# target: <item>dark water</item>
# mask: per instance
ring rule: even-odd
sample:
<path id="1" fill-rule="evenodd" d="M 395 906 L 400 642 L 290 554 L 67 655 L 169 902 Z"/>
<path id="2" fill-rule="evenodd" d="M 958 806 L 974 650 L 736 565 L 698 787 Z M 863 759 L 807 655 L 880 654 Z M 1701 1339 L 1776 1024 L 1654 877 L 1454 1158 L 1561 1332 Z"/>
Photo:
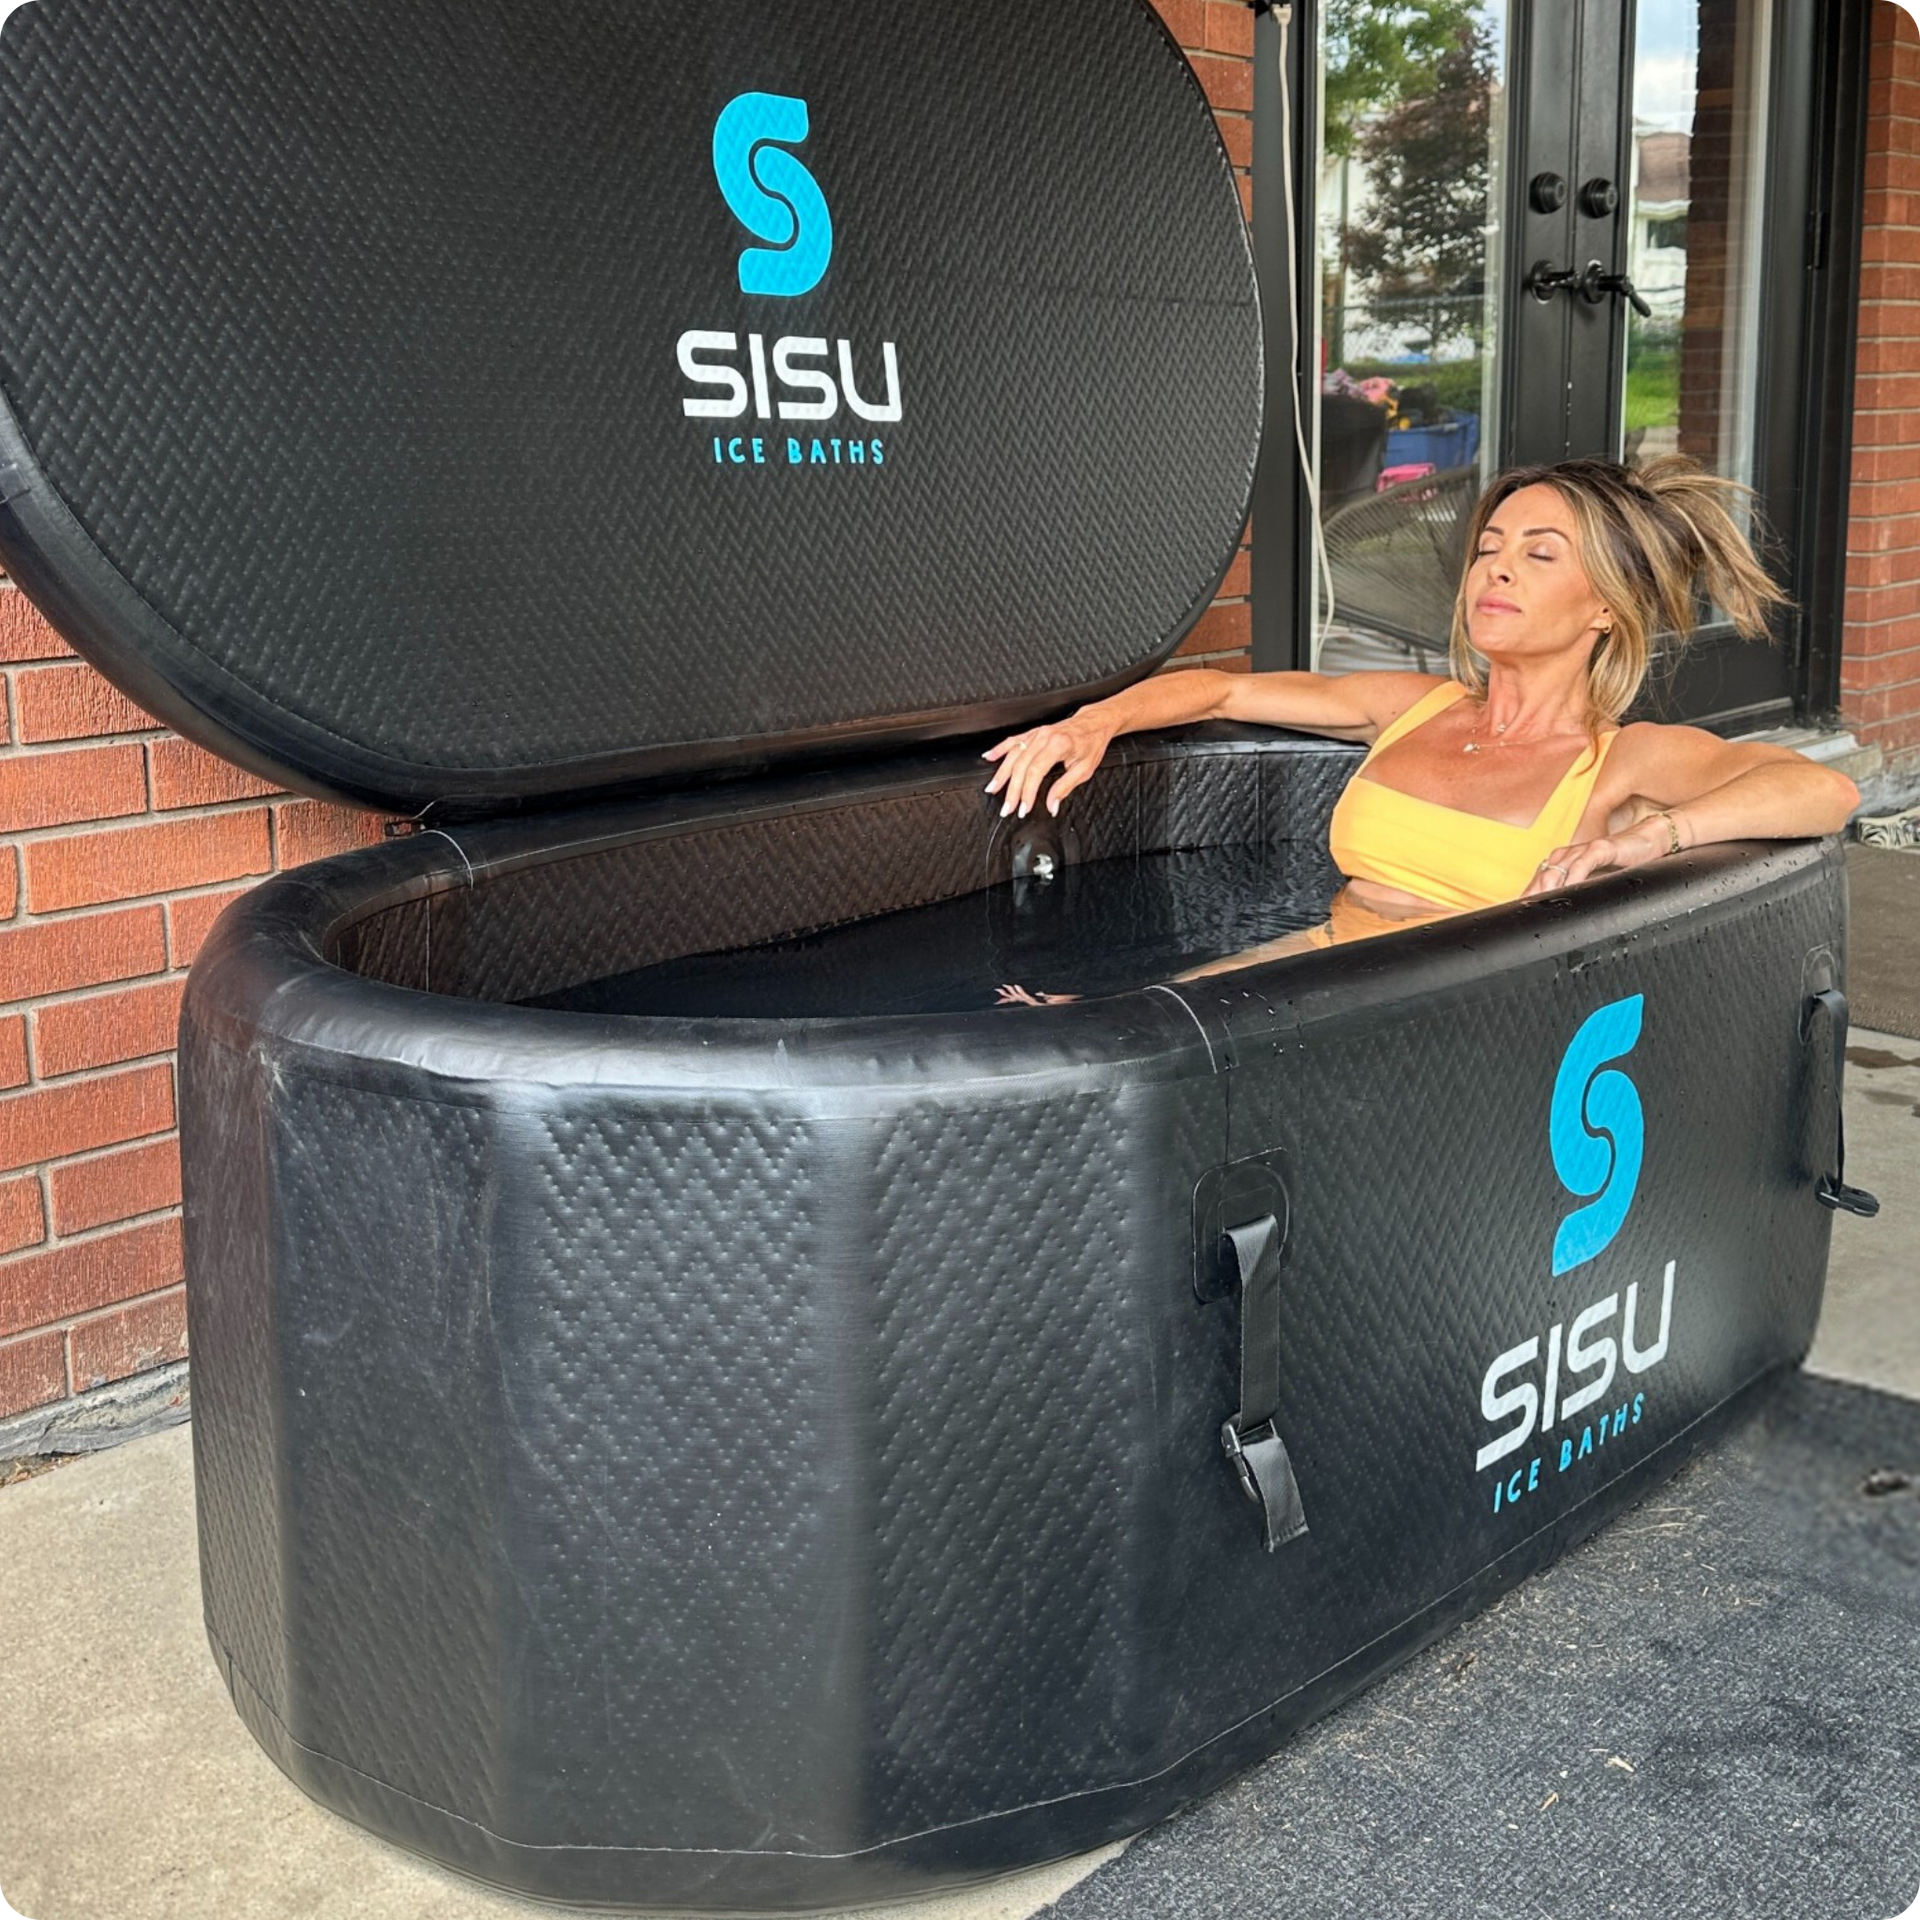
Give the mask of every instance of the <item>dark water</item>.
<path id="1" fill-rule="evenodd" d="M 1010 882 L 937 904 L 882 915 L 766 945 L 671 960 L 531 999 L 524 1004 L 569 1010 L 684 1017 L 817 1017 L 962 1011 L 994 1006 L 1001 983 L 1085 997 L 1131 990 L 1323 920 L 1327 896 L 1289 891 L 1278 850 L 1231 846 L 1064 867 L 1053 879 Z"/>

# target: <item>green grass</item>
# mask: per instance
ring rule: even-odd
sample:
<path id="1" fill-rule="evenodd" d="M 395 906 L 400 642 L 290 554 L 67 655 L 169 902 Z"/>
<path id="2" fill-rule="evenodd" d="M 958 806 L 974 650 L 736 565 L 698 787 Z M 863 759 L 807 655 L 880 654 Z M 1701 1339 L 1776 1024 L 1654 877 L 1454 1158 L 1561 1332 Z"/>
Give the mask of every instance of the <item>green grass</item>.
<path id="1" fill-rule="evenodd" d="M 1624 429 L 1629 432 L 1639 428 L 1673 425 L 1678 419 L 1678 347 L 1653 348 L 1636 341 L 1632 344 L 1624 401 Z"/>

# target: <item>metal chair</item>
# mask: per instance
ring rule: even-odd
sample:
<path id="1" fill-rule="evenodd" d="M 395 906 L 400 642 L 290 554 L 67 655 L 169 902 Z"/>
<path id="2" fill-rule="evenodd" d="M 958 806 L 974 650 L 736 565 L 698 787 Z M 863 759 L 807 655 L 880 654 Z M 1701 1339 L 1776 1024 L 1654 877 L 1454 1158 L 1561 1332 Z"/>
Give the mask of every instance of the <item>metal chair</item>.
<path id="1" fill-rule="evenodd" d="M 1429 662 L 1445 660 L 1453 605 L 1463 567 L 1466 521 L 1483 483 L 1477 465 L 1447 469 L 1337 508 L 1324 518 L 1323 537 L 1334 588 L 1336 614 L 1384 639 L 1396 652 L 1412 654 L 1422 672 L 1439 670 Z"/>

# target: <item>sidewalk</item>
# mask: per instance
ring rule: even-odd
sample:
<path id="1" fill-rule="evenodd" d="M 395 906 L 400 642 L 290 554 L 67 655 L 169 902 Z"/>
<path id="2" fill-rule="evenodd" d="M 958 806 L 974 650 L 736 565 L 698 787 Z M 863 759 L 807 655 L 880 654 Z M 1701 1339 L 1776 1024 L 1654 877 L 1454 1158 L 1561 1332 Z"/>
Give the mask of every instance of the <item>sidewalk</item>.
<path id="1" fill-rule="evenodd" d="M 190 1430 L 183 1426 L 60 1466 L 0 1490 L 0 1617 L 6 1621 L 6 1656 L 0 1664 L 0 1891 L 29 1920 L 467 1920 L 566 1913 L 472 1884 L 391 1847 L 310 1803 L 271 1765 L 242 1728 L 219 1681 L 202 1632 L 192 1497 Z M 1872 1222 L 1836 1214 L 1826 1306 L 1809 1369 L 1920 1399 L 1920 1043 L 1859 1030 L 1850 1038 L 1846 1122 L 1848 1179 L 1880 1195 L 1884 1211 Z M 1041 1910 L 1117 1852 L 1115 1848 L 973 1893 L 886 1911 L 890 1920 L 1016 1920 Z M 1440 1665 L 1450 1657 L 1446 1639 L 1419 1660 Z"/>

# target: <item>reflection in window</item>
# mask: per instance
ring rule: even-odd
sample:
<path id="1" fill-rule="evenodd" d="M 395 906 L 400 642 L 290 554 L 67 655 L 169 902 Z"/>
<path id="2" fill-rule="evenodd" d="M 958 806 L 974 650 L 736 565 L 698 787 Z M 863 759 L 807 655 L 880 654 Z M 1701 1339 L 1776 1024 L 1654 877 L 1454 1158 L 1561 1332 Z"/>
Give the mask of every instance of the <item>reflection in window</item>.
<path id="1" fill-rule="evenodd" d="M 1620 412 L 1620 454 L 1630 465 L 1678 449 L 1728 477 L 1752 482 L 1757 361 L 1768 9 L 1757 0 L 1651 0 L 1637 9 L 1632 87 L 1633 130 L 1628 273 L 1653 311 L 1646 319 L 1629 308 L 1625 383 Z"/>
<path id="2" fill-rule="evenodd" d="M 1314 664 L 1326 671 L 1443 664 L 1467 514 L 1494 462 L 1505 91 L 1505 0 L 1330 0 L 1323 17 L 1319 69 L 1324 133 L 1318 180 L 1321 338 L 1318 467 L 1322 532 L 1334 599 L 1330 624 L 1322 580 Z"/>

